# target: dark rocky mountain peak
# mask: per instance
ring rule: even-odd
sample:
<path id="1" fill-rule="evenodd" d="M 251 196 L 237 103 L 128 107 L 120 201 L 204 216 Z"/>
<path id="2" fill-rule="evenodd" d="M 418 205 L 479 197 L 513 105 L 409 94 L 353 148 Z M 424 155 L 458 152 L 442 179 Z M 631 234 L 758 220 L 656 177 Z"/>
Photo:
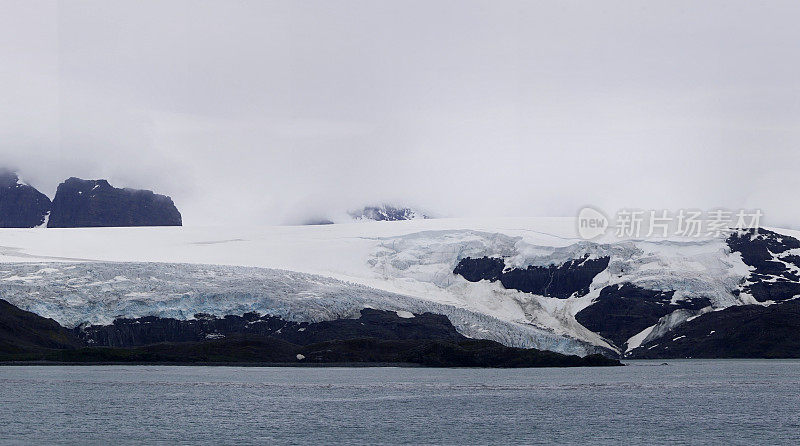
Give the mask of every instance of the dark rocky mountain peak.
<path id="1" fill-rule="evenodd" d="M 51 202 L 48 197 L 33 187 L 20 181 L 18 175 L 13 171 L 6 169 L 0 169 L 0 227 L 7 228 L 30 228 L 43 225 L 51 208 Z"/>
<path id="2" fill-rule="evenodd" d="M 10 169 L 0 168 L 0 187 L 5 187 L 16 186 L 19 182 L 19 178 L 16 172 Z"/>
<path id="3" fill-rule="evenodd" d="M 79 227 L 115 227 L 138 226 L 180 226 L 182 222 L 181 215 L 170 197 L 153 193 L 152 191 L 113 187 L 105 180 L 85 180 L 73 177 L 60 184 L 52 204 L 52 211 L 48 226 L 56 228 Z"/>

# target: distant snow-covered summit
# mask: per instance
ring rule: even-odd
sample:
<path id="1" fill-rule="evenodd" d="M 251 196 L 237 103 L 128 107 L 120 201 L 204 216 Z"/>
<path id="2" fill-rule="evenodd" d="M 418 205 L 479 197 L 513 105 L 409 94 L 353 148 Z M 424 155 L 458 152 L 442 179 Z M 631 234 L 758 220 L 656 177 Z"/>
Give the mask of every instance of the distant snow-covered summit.
<path id="1" fill-rule="evenodd" d="M 302 221 L 302 225 L 314 226 L 365 221 L 399 221 L 418 220 L 436 218 L 418 209 L 410 207 L 389 205 L 390 204 L 367 205 L 361 208 L 331 215 L 317 215 Z"/>
<path id="2" fill-rule="evenodd" d="M 397 207 L 390 205 L 384 204 L 376 206 L 367 206 L 359 210 L 349 212 L 350 216 L 357 220 L 390 221 L 396 221 L 422 219 L 432 218 L 431 217 L 417 210 L 406 207 Z"/>

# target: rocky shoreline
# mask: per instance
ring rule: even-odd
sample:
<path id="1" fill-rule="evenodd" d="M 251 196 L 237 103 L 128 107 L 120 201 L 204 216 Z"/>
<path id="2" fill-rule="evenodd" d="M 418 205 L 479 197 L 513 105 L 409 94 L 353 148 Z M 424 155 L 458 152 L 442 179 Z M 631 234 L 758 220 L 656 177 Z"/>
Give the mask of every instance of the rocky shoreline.
<path id="1" fill-rule="evenodd" d="M 497 342 L 467 338 L 457 332 L 447 317 L 428 313 L 418 315 L 364 308 L 359 319 L 345 319 L 312 323 L 297 323 L 270 316 L 251 314 L 221 318 L 199 314 L 194 320 L 180 320 L 155 317 L 118 320 L 112 325 L 66 329 L 54 321 L 20 309 L 0 299 L 0 363 L 8 365 L 74 364 L 179 365 L 322 366 L 377 366 L 490 367 L 504 368 L 545 367 L 620 366 L 620 361 L 597 354 L 583 357 L 533 349 L 507 347 Z"/>

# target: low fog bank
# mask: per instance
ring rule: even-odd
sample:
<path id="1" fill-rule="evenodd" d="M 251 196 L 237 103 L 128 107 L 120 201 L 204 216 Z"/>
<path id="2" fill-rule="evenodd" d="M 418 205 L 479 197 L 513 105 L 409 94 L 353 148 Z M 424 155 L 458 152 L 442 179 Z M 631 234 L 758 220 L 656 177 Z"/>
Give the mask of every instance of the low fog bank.
<path id="1" fill-rule="evenodd" d="M 0 163 L 17 169 L 26 180 L 52 198 L 58 183 L 71 176 L 108 179 L 115 186 L 151 189 L 174 198 L 187 225 L 295 223 L 342 214 L 365 205 L 385 203 L 419 208 L 438 216 L 570 216 L 589 204 L 611 213 L 620 208 L 666 209 L 761 208 L 767 225 L 800 226 L 797 192 L 800 188 L 800 63 L 796 61 L 800 31 L 793 21 L 800 9 L 796 3 L 688 2 L 656 4 L 560 2 L 458 2 L 320 2 L 198 3 L 189 8 L 182 2 L 11 2 L 0 19 L 0 52 L 5 70 L 0 70 Z"/>

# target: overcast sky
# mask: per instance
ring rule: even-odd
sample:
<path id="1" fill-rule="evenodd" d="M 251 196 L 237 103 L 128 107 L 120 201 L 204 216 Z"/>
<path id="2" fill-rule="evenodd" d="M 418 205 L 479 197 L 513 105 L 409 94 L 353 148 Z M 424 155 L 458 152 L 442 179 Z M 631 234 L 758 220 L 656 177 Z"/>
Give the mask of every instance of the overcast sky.
<path id="1" fill-rule="evenodd" d="M 53 2 L 0 0 L 0 161 L 17 168 L 28 181 L 52 197 L 58 183 L 67 177 L 108 178 L 115 186 L 144 187 L 172 196 L 189 225 L 232 223 L 285 223 L 383 201 L 419 206 L 435 214 L 454 216 L 570 216 L 587 203 L 612 212 L 620 207 L 661 208 L 762 208 L 769 224 L 800 225 L 800 26 L 800 3 L 737 1 L 522 2 L 508 1 L 96 1 Z"/>

